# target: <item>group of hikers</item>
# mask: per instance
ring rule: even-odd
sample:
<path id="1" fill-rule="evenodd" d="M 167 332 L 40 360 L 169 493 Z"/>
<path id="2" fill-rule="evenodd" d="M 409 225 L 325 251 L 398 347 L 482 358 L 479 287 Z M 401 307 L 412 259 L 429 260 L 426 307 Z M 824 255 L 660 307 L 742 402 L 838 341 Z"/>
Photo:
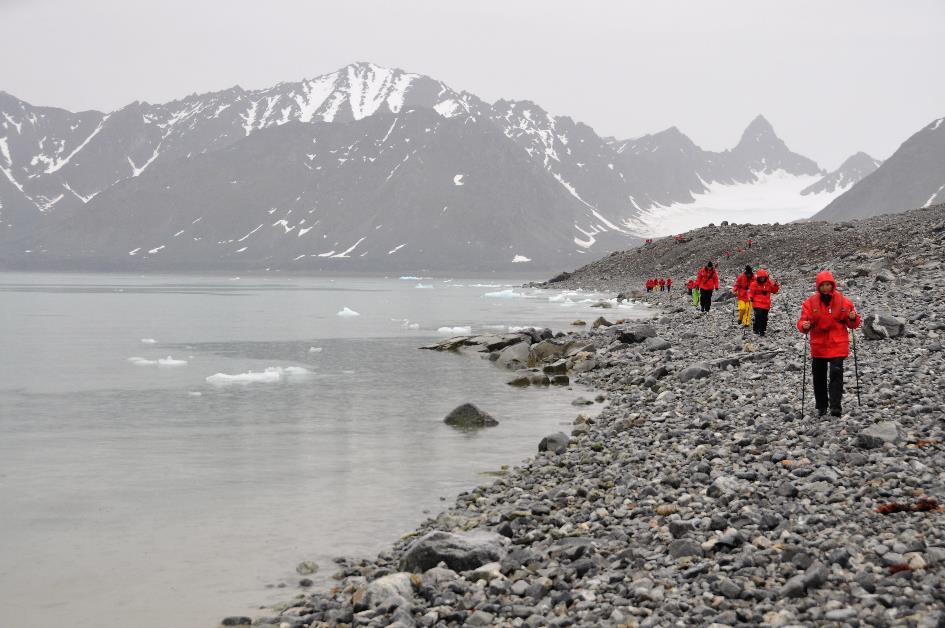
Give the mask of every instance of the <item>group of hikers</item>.
<path id="1" fill-rule="evenodd" d="M 645 281 L 645 287 L 647 292 L 651 292 L 657 288 L 661 291 L 670 291 L 672 286 L 673 280 L 669 277 L 664 278 L 650 278 Z"/>
<path id="2" fill-rule="evenodd" d="M 861 319 L 852 302 L 837 290 L 836 281 L 830 271 L 823 271 L 816 276 L 814 293 L 804 301 L 799 319 L 796 324 L 797 330 L 809 337 L 805 340 L 810 345 L 811 369 L 816 409 L 821 416 L 829 412 L 834 416 L 840 416 L 843 391 L 843 364 L 849 353 L 849 330 L 859 328 Z M 744 270 L 737 278 L 732 289 L 737 298 L 737 322 L 744 330 L 751 326 L 754 333 L 762 337 L 766 333 L 772 296 L 779 292 L 780 286 L 764 268 L 753 271 L 750 265 L 746 265 Z M 695 279 L 689 279 L 686 284 L 694 306 L 700 307 L 703 314 L 711 310 L 713 292 L 719 289 L 720 283 L 716 265 L 710 260 L 699 271 Z"/>

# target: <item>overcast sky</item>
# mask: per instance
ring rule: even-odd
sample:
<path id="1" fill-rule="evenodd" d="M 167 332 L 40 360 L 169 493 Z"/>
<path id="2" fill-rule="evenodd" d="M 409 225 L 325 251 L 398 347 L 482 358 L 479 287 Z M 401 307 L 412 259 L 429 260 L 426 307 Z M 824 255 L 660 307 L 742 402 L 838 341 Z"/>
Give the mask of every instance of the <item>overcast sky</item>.
<path id="1" fill-rule="evenodd" d="M 858 149 L 885 159 L 911 134 L 945 113 L 945 87 L 942 44 L 945 39 L 945 0 L 814 0 L 810 1 L 722 0 L 667 1 L 445 0 L 311 1 L 285 0 L 0 0 L 3 39 L 0 60 L 0 89 L 32 103 L 66 108 L 112 110 L 136 99 L 159 103 L 188 94 L 239 86 L 257 88 L 324 74 L 354 61 L 369 61 L 431 76 L 490 101 L 501 98 L 530 99 L 557 115 L 569 115 L 592 126 L 600 134 L 630 138 L 676 125 L 702 147 L 717 150 L 733 146 L 753 116 L 763 112 L 789 147 L 832 169 Z"/>

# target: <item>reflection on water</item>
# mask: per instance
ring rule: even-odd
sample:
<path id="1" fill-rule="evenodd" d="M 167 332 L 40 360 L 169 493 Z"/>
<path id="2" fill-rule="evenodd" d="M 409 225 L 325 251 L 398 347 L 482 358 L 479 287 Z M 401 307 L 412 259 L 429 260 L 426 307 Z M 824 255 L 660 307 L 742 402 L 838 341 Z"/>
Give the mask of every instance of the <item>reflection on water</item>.
<path id="1" fill-rule="evenodd" d="M 376 553 L 460 491 L 490 480 L 482 474 L 532 455 L 541 436 L 574 419 L 570 400 L 586 391 L 514 389 L 505 385 L 507 375 L 474 357 L 418 351 L 440 325 L 556 325 L 589 311 L 549 304 L 546 298 L 488 300 L 482 288 L 448 288 L 438 281 L 434 290 L 419 290 L 398 281 L 357 279 L 338 291 L 325 280 L 308 279 L 277 286 L 242 285 L 231 290 L 219 280 L 178 279 L 171 281 L 89 276 L 84 291 L 73 276 L 3 276 L 4 304 L 0 321 L 0 517 L 0 595 L 5 626 L 208 626 L 227 613 L 252 613 L 253 606 L 291 597 L 291 591 L 266 589 L 267 583 L 297 584 L 294 566 L 303 559 L 321 563 L 320 578 L 331 575 L 333 555 Z M 458 432 L 441 423 L 448 410 L 470 400 L 497 418 L 501 425 L 479 432 Z M 300 367 L 311 373 L 265 383 L 214 385 L 206 380 L 215 374 L 259 373 L 269 367 Z M 130 364 L 128 357 L 139 356 L 151 362 L 169 355 L 187 364 L 171 367 Z M 341 320 L 336 314 L 345 305 L 363 313 L 358 321 Z M 420 322 L 419 330 L 404 329 L 402 319 Z"/>

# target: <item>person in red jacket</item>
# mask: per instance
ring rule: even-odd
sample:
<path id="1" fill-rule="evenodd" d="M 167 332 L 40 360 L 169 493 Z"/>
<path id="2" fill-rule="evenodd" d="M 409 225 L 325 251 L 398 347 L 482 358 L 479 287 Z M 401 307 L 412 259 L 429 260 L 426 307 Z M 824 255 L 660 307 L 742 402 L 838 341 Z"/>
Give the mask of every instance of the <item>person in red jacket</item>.
<path id="1" fill-rule="evenodd" d="M 751 325 L 752 306 L 748 296 L 748 291 L 754 278 L 754 274 L 750 265 L 746 265 L 744 272 L 739 275 L 733 287 L 733 292 L 737 295 L 738 303 L 738 319 L 742 326 L 746 328 Z"/>
<path id="2" fill-rule="evenodd" d="M 848 330 L 860 327 L 861 319 L 852 302 L 836 289 L 836 282 L 830 271 L 822 271 L 816 277 L 817 291 L 803 303 L 801 316 L 797 323 L 798 331 L 808 335 L 812 360 L 812 375 L 816 409 L 821 416 L 827 413 L 828 405 L 833 416 L 840 416 L 843 391 L 843 362 L 849 352 L 849 341 Z"/>
<path id="3" fill-rule="evenodd" d="M 665 291 L 665 287 L 666 283 L 665 284 L 665 279 L 661 278 L 658 281 L 660 289 L 661 292 Z"/>
<path id="4" fill-rule="evenodd" d="M 699 270 L 696 280 L 700 293 L 699 298 L 699 302 L 702 312 L 710 312 L 711 306 L 712 292 L 719 288 L 719 278 L 711 260 L 703 268 Z"/>
<path id="5" fill-rule="evenodd" d="M 671 291 L 672 283 L 673 283 L 671 277 L 667 277 L 666 280 L 666 288 L 667 292 Z"/>
<path id="6" fill-rule="evenodd" d="M 754 322 L 753 331 L 760 336 L 765 336 L 771 302 L 771 295 L 779 292 L 779 284 L 770 277 L 765 269 L 759 269 L 747 292 L 747 296 L 754 311 Z"/>

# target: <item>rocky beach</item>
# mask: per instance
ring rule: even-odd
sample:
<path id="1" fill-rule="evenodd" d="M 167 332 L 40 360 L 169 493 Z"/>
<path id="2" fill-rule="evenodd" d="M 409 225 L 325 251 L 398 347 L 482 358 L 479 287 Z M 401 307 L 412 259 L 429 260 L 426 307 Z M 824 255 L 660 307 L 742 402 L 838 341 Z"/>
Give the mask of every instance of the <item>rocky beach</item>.
<path id="1" fill-rule="evenodd" d="M 284 628 L 331 626 L 615 626 L 714 625 L 945 626 L 945 387 L 945 312 L 945 204 L 856 222 L 710 226 L 612 255 L 545 283 L 548 287 L 602 290 L 653 306 L 651 320 L 619 322 L 619 311 L 602 301 L 601 318 L 567 333 L 534 330 L 508 335 L 451 338 L 427 349 L 465 352 L 509 371 L 510 385 L 539 386 L 579 381 L 605 394 L 608 403 L 594 419 L 582 415 L 579 405 L 568 433 L 536 435 L 536 456 L 487 483 L 459 495 L 454 504 L 395 542 L 387 552 L 365 559 L 338 557 L 332 589 L 299 595 L 257 618 L 227 617 L 222 625 L 275 625 Z M 795 327 L 802 301 L 814 291 L 814 275 L 829 268 L 863 317 L 863 327 L 855 333 L 857 355 L 846 360 L 842 417 L 817 417 L 809 380 L 806 385 L 806 413 L 802 413 L 802 380 L 811 376 L 802 336 Z M 759 337 L 736 326 L 731 285 L 745 264 L 767 269 L 782 289 L 774 298 L 766 337 Z M 721 285 L 710 313 L 700 315 L 683 286 L 707 260 L 718 261 Z M 643 281 L 652 276 L 673 277 L 672 292 L 642 292 Z M 474 407 L 462 412 L 476 422 Z"/>

